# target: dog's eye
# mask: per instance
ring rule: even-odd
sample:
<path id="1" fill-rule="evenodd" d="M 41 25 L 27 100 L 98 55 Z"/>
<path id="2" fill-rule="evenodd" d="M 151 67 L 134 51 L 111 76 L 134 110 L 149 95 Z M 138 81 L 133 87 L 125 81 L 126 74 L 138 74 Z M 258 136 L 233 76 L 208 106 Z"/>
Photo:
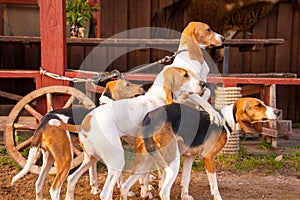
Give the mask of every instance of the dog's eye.
<path id="1" fill-rule="evenodd" d="M 186 71 L 183 75 L 183 77 L 188 77 L 188 73 Z"/>
<path id="2" fill-rule="evenodd" d="M 256 107 L 258 107 L 260 108 L 264 106 L 260 103 L 256 105 L 258 106 Z"/>
<path id="3" fill-rule="evenodd" d="M 211 32 L 211 29 L 209 28 L 206 30 L 209 32 Z"/>

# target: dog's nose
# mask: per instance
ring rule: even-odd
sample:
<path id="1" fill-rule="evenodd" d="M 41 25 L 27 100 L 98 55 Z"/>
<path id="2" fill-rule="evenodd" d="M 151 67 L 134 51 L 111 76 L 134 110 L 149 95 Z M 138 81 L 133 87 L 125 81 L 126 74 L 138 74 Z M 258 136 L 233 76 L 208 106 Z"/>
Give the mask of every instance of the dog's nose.
<path id="1" fill-rule="evenodd" d="M 207 83 L 203 81 L 199 81 L 201 82 L 199 84 L 202 90 L 204 88 L 207 87 Z"/>
<path id="2" fill-rule="evenodd" d="M 281 112 L 279 109 L 275 109 L 274 112 L 274 113 L 278 118 L 280 116 Z"/>

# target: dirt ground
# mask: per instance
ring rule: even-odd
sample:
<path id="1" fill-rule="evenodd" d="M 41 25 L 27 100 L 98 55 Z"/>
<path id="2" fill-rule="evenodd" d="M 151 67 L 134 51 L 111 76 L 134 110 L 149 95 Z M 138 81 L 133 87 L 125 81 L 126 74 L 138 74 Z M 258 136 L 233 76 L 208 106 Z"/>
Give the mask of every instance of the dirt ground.
<path id="1" fill-rule="evenodd" d="M 223 169 L 219 169 L 217 173 L 220 193 L 224 200 L 239 199 L 268 199 L 272 200 L 279 199 L 288 199 L 293 200 L 300 199 L 300 176 L 299 172 L 295 173 L 288 171 L 284 171 L 271 173 L 265 169 L 242 171 Z M 35 188 L 34 184 L 38 176 L 34 174 L 28 174 L 22 179 L 17 181 L 13 187 L 10 186 L 10 182 L 13 176 L 18 173 L 16 166 L 5 165 L 0 168 L 0 200 L 35 199 Z M 206 175 L 204 171 L 194 171 L 191 176 L 190 193 L 196 199 L 213 199 L 210 194 L 209 184 Z M 86 200 L 99 199 L 99 195 L 91 195 L 90 192 L 89 181 L 86 173 L 79 181 L 76 186 L 75 199 Z M 284 153 L 288 153 L 288 146 L 300 146 L 300 132 L 298 129 L 290 138 L 289 140 L 279 140 L 278 147 L 276 151 L 279 155 Z M 180 199 L 180 182 L 181 174 L 179 174 L 172 188 L 171 197 L 172 200 Z M 258 149 L 255 144 L 250 142 L 242 144 L 248 151 L 255 153 L 264 153 L 270 150 L 266 150 Z M 50 200 L 49 189 L 54 177 L 49 175 L 44 186 L 44 198 Z M 100 189 L 102 188 L 105 180 L 106 174 L 105 172 L 101 173 L 98 173 Z M 139 199 L 139 188 L 138 184 L 135 184 L 132 190 L 136 195 L 136 197 L 131 197 L 132 200 Z M 153 180 L 152 184 L 155 188 L 152 192 L 154 196 L 154 199 L 158 199 L 157 182 Z M 66 190 L 66 183 L 64 183 L 61 194 L 61 199 L 64 199 Z M 115 187 L 114 195 L 114 199 L 119 199 L 119 190 Z"/>

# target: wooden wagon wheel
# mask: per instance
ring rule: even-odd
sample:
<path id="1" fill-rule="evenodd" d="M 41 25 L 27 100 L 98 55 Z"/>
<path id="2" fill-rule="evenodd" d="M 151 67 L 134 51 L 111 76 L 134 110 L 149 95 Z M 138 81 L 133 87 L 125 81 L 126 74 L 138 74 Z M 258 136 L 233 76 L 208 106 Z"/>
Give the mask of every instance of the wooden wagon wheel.
<path id="1" fill-rule="evenodd" d="M 53 109 L 66 108 L 73 106 L 82 106 L 86 108 L 91 108 L 95 107 L 94 102 L 82 92 L 75 88 L 67 86 L 50 86 L 48 87 L 44 87 L 33 91 L 25 96 L 14 106 L 9 115 L 4 130 L 4 139 L 6 148 L 9 154 L 22 169 L 25 165 L 28 152 L 31 142 L 33 133 L 37 126 L 39 120 L 42 118 L 43 114 L 37 110 L 37 104 L 46 107 L 45 112 L 53 111 Z M 83 155 L 81 151 L 74 147 L 74 162 L 72 163 L 71 170 L 81 163 L 83 159 Z M 41 166 L 38 164 L 34 164 L 30 171 L 33 173 L 39 174 Z M 52 167 L 49 173 L 55 173 L 55 167 Z M 56 102 L 60 102 L 61 105 L 56 105 Z M 59 101 L 55 101 L 55 99 L 59 99 Z"/>

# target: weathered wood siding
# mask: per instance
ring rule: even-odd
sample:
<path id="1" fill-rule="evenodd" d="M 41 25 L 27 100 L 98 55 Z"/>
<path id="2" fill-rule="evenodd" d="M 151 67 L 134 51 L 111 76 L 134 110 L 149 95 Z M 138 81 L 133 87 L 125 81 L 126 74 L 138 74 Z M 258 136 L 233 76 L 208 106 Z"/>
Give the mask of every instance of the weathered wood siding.
<path id="1" fill-rule="evenodd" d="M 272 12 L 265 18 L 258 22 L 254 27 L 252 34 L 246 33 L 238 33 L 235 38 L 284 38 L 286 42 L 282 45 L 268 47 L 256 52 L 241 52 L 236 48 L 231 48 L 230 57 L 229 72 L 234 73 L 251 72 L 255 73 L 276 72 L 292 72 L 300 75 L 300 22 L 299 9 L 294 8 L 289 4 L 282 3 L 274 8 Z M 176 1 L 174 0 L 101 0 L 101 36 L 106 38 L 127 30 L 140 27 L 152 27 L 152 19 L 156 12 Z M 99 71 L 109 65 L 109 70 L 116 68 L 122 71 L 127 71 L 132 68 L 143 64 L 151 62 L 170 54 L 167 51 L 148 49 L 135 50 L 131 47 L 124 47 L 116 49 L 108 48 L 103 48 L 97 52 L 101 56 L 100 63 L 92 60 L 84 64 L 90 70 Z M 1 68 L 18 69 L 38 69 L 40 66 L 40 46 L 29 46 L 17 44 L 0 44 L 0 55 Z M 277 106 L 284 110 L 283 117 L 286 119 L 291 119 L 295 122 L 300 122 L 300 86 L 277 86 Z M 87 55 L 95 48 L 90 46 L 67 46 L 67 68 L 79 69 Z M 2 89 L 11 92 L 16 91 L 17 94 L 27 94 L 30 87 L 34 87 L 34 82 L 27 80 L 23 81 L 19 80 L 14 81 L 10 80 L 0 80 L 0 90 Z M 140 38 L 147 37 L 149 33 L 141 33 L 130 32 L 130 35 L 125 35 L 132 38 Z M 183 29 L 187 21 L 184 13 L 177 25 L 179 29 Z M 123 51 L 131 51 L 131 52 L 121 56 L 112 63 L 109 61 Z"/>

